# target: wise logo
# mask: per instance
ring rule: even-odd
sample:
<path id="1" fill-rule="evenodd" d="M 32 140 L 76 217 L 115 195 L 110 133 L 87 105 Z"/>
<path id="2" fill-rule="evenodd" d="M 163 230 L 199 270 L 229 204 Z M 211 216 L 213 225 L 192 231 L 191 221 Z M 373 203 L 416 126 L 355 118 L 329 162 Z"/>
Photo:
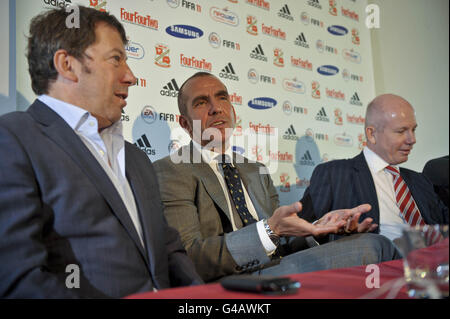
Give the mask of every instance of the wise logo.
<path id="1" fill-rule="evenodd" d="M 140 60 L 144 58 L 145 56 L 145 51 L 142 45 L 138 43 L 134 42 L 127 42 L 129 43 L 125 46 L 125 50 L 128 58 L 130 58 Z"/>
<path id="2" fill-rule="evenodd" d="M 334 143 L 339 146 L 345 147 L 349 147 L 353 146 L 353 138 L 345 133 L 341 133 L 343 134 L 336 134 L 334 137 Z"/>
<path id="3" fill-rule="evenodd" d="M 228 10 L 228 8 L 221 9 L 216 7 L 212 7 L 210 10 L 210 15 L 212 19 L 218 22 L 233 26 L 235 26 L 235 27 L 239 25 L 239 18 L 237 14 Z"/>
<path id="4" fill-rule="evenodd" d="M 296 79 L 295 77 L 294 79 L 284 79 L 283 82 L 283 87 L 286 91 L 295 93 L 300 94 L 304 94 L 306 89 L 304 83 Z"/>
<path id="5" fill-rule="evenodd" d="M 348 50 L 349 49 L 344 49 L 343 51 L 343 55 L 344 59 L 350 62 L 360 64 L 361 62 L 361 55 L 357 52 L 352 49 Z"/>
<path id="6" fill-rule="evenodd" d="M 275 48 L 274 51 L 274 58 L 273 62 L 275 66 L 280 67 L 284 67 L 284 54 L 281 48 Z"/>
<path id="7" fill-rule="evenodd" d="M 106 7 L 107 1 L 103 0 L 90 0 L 90 4 L 89 6 L 97 10 L 102 12 L 106 12 Z M 66 2 L 72 2 L 67 0 L 66 0 Z"/>
<path id="8" fill-rule="evenodd" d="M 167 68 L 171 67 L 171 60 L 169 56 L 170 50 L 170 49 L 167 45 L 163 44 L 157 44 L 155 47 L 156 52 L 155 55 L 155 65 L 156 65 L 163 68 Z"/>
<path id="9" fill-rule="evenodd" d="M 134 145 L 138 147 L 143 151 L 149 156 L 153 156 L 156 155 L 156 150 L 153 148 L 152 147 L 146 135 L 144 134 L 138 139 Z"/>
<path id="10" fill-rule="evenodd" d="M 250 35 L 257 36 L 258 34 L 257 19 L 255 16 L 247 15 L 246 21 L 247 19 L 247 25 L 246 30 Z"/>

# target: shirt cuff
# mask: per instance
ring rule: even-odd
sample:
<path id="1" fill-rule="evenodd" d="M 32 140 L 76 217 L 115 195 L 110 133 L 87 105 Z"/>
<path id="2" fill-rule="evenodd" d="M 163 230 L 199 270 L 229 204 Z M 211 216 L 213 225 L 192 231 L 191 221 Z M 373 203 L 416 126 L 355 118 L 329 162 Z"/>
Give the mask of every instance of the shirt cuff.
<path id="1" fill-rule="evenodd" d="M 265 229 L 263 220 L 260 221 L 258 221 L 256 225 L 258 234 L 261 242 L 268 256 L 272 255 L 278 247 L 272 242 Z"/>

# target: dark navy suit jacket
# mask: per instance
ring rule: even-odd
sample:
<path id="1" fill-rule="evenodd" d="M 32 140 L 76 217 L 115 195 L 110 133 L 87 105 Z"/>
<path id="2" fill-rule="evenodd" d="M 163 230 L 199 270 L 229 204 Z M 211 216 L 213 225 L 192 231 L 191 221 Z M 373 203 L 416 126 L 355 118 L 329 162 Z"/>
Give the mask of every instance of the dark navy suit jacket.
<path id="1" fill-rule="evenodd" d="M 373 218 L 373 222 L 379 224 L 380 217 L 378 201 L 374 182 L 371 173 L 364 156 L 363 152 L 351 159 L 331 161 L 317 166 L 314 171 L 311 178 L 310 185 L 306 190 L 302 200 L 305 204 L 304 213 L 306 219 L 318 219 L 331 210 L 350 208 L 367 203 L 372 206 L 372 210 L 366 213 L 361 216 L 361 221 L 368 217 Z M 434 192 L 433 186 L 429 180 L 420 173 L 404 168 L 400 168 L 400 174 L 408 186 L 426 224 L 448 224 L 448 209 Z M 375 232 L 379 233 L 379 227 Z M 334 238 L 338 238 L 338 236 L 331 236 Z M 301 212 L 298 216 L 302 216 Z"/>
<path id="2" fill-rule="evenodd" d="M 36 101 L 27 112 L 14 112 L 0 118 L 0 298 L 61 298 L 84 297 L 121 297 L 134 293 L 180 285 L 187 285 L 201 282 L 192 262 L 187 256 L 176 231 L 168 226 L 164 217 L 157 179 L 151 163 L 143 152 L 129 142 L 125 144 L 126 162 L 126 176 L 134 194 L 142 227 L 145 246 L 141 245 L 137 232 L 119 195 L 104 170 L 82 141 L 63 119 L 40 101 Z M 67 265 L 77 265 L 80 270 L 80 287 L 71 289 L 66 288 L 67 277 L 75 272 L 66 272 Z"/>

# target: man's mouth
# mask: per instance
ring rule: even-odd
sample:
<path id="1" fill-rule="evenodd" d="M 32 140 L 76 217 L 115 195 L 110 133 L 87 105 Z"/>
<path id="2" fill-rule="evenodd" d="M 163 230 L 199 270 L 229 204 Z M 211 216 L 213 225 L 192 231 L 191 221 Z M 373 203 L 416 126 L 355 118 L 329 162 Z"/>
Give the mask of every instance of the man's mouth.
<path id="1" fill-rule="evenodd" d="M 128 94 L 126 93 L 115 93 L 115 96 L 121 100 L 122 100 L 122 101 L 124 105 L 122 106 L 126 106 L 127 102 L 126 104 L 126 100 L 128 96 Z"/>
<path id="2" fill-rule="evenodd" d="M 216 121 L 211 124 L 210 127 L 218 127 L 222 126 L 226 124 L 226 122 L 222 120 L 218 121 Z"/>

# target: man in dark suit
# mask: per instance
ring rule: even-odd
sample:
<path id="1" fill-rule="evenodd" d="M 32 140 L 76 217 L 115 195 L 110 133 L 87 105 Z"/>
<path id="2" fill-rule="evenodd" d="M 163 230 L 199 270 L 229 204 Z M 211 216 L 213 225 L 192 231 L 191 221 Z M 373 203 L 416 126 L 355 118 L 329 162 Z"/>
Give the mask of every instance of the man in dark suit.
<path id="1" fill-rule="evenodd" d="M 449 200 L 450 196 L 449 189 L 449 155 L 433 159 L 427 162 L 424 167 L 422 173 L 432 182 L 435 191 L 446 206 L 449 207 Z"/>
<path id="2" fill-rule="evenodd" d="M 144 153 L 122 138 L 121 109 L 125 107 L 128 89 L 137 81 L 126 62 L 125 45 L 127 41 L 123 27 L 117 19 L 107 13 L 80 6 L 80 29 L 66 29 L 67 12 L 63 9 L 51 10 L 36 17 L 31 21 L 28 51 L 29 68 L 34 92 L 39 96 L 26 112 L 16 112 L 0 117 L 0 298 L 92 298 L 123 297 L 134 293 L 202 282 L 182 245 L 177 232 L 168 226 L 165 220 L 156 177 L 152 165 Z"/>
<path id="3" fill-rule="evenodd" d="M 365 215 L 372 218 L 375 224 L 379 224 L 378 232 L 393 240 L 401 236 L 401 229 L 403 225 L 442 224 L 448 224 L 448 210 L 434 192 L 432 184 L 421 174 L 411 170 L 403 168 L 398 169 L 397 165 L 406 162 L 416 140 L 415 133 L 417 125 L 413 108 L 406 100 L 390 93 L 376 97 L 368 106 L 366 115 L 365 130 L 367 141 L 367 147 L 358 155 L 352 159 L 331 161 L 317 166 L 312 175 L 310 185 L 304 194 L 302 201 L 308 200 L 312 203 L 308 209 L 317 219 L 330 210 L 353 206 L 363 203 L 369 203 L 373 209 Z"/>
<path id="4" fill-rule="evenodd" d="M 224 276 L 246 272 L 255 274 L 280 275 L 382 262 L 396 257 L 395 248 L 385 237 L 372 234 L 355 234 L 339 241 L 318 246 L 310 235 L 319 236 L 344 230 L 348 232 L 364 232 L 374 229 L 370 219 L 357 223 L 359 216 L 371 207 L 364 205 L 351 209 L 331 212 L 313 224 L 297 216 L 303 206 L 298 202 L 288 206 L 279 206 L 278 196 L 266 167 L 260 163 L 253 162 L 231 151 L 230 139 L 235 125 L 236 116 L 225 85 L 215 76 L 200 72 L 188 79 L 180 89 L 178 99 L 180 114 L 180 124 L 191 136 L 192 142 L 175 153 L 154 163 L 161 187 L 161 194 L 168 223 L 179 231 L 182 240 L 199 273 L 205 281 L 214 281 Z M 356 221 L 351 225 L 347 222 Z"/>

